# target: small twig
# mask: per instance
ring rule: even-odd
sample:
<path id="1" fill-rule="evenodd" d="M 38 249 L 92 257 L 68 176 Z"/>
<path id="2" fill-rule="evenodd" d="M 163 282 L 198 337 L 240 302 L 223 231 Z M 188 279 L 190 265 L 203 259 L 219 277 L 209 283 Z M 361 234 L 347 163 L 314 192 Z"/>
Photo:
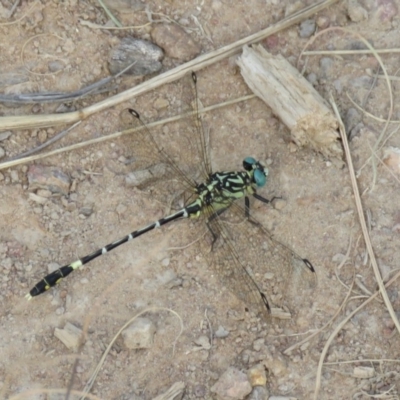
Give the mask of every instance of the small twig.
<path id="1" fill-rule="evenodd" d="M 116 26 L 121 27 L 122 27 L 122 25 L 120 21 L 114 16 L 108 8 L 103 1 L 104 0 L 97 0 L 100 5 L 104 10 L 105 12 L 108 16 L 114 23 Z"/>
<path id="2" fill-rule="evenodd" d="M 98 94 L 105 91 L 113 90 L 114 88 L 105 89 L 100 90 L 101 87 L 116 79 L 136 64 L 137 61 L 134 61 L 116 75 L 107 77 L 102 79 L 76 91 L 69 93 L 52 92 L 42 93 L 37 93 L 15 94 L 10 95 L 0 94 L 0 102 L 16 104 L 48 103 L 72 101 L 76 101 L 77 99 L 82 98 L 91 94 Z"/>
<path id="3" fill-rule="evenodd" d="M 35 148 L 27 151 L 11 158 L 7 160 L 7 162 L 16 160 L 24 158 L 36 153 L 45 148 L 49 146 L 62 138 L 69 132 L 81 123 L 81 121 L 79 121 L 74 124 L 68 128 L 63 130 L 53 137 L 44 143 L 43 143 Z"/>
<path id="4" fill-rule="evenodd" d="M 16 0 L 13 5 L 9 13 L 8 18 L 11 18 L 19 4 L 20 4 L 20 0 Z"/>
<path id="5" fill-rule="evenodd" d="M 306 56 L 321 55 L 357 55 L 372 54 L 376 53 L 381 54 L 385 54 L 400 53 L 400 49 L 399 48 L 396 48 L 392 49 L 376 49 L 373 51 L 369 49 L 355 50 L 316 50 L 304 51 L 302 54 Z"/>
<path id="6" fill-rule="evenodd" d="M 330 101 L 332 106 L 338 119 L 339 125 L 339 129 L 345 151 L 347 163 L 350 175 L 360 223 L 363 233 L 364 239 L 368 252 L 378 286 L 390 315 L 399 333 L 400 333 L 400 324 L 389 299 L 376 261 L 375 256 L 368 232 L 368 230 L 365 219 L 362 205 L 354 170 L 350 151 L 344 126 L 332 95 L 330 95 Z"/>

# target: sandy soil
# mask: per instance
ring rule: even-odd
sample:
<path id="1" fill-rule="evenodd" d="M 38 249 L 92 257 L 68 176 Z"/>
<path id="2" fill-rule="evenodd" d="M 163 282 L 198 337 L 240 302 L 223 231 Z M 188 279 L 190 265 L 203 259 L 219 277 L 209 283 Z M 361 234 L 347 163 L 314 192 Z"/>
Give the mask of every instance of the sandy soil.
<path id="1" fill-rule="evenodd" d="M 135 164 L 123 162 L 136 156 L 128 136 L 41 160 L 35 163 L 56 168 L 71 178 L 72 186 L 70 193 L 35 199 L 27 178 L 30 164 L 0 171 L 0 356 L 0 395 L 4 398 L 47 398 L 43 389 L 67 389 L 73 375 L 72 388 L 81 391 L 110 340 L 127 320 L 149 306 L 173 309 L 183 320 L 184 331 L 175 343 L 179 330 L 178 318 L 165 310 L 147 314 L 157 328 L 153 346 L 149 349 L 128 350 L 119 338 L 108 356 L 91 392 L 102 399 L 151 399 L 166 391 L 174 382 L 183 381 L 186 388 L 183 399 L 214 398 L 210 389 L 229 366 L 245 371 L 259 363 L 267 369 L 267 388 L 271 395 L 310 400 L 315 388 L 318 362 L 326 342 L 338 324 L 376 290 L 376 281 L 366 255 L 347 167 L 343 168 L 308 149 L 298 149 L 290 140 L 289 132 L 260 100 L 254 99 L 207 114 L 205 121 L 212 139 L 211 152 L 214 170 L 240 169 L 243 158 L 250 155 L 267 162 L 270 173 L 268 184 L 260 193 L 266 197 L 281 196 L 285 201 L 282 208 L 261 204 L 255 206 L 254 216 L 280 240 L 311 261 L 317 270 L 318 284 L 314 290 L 301 293 L 288 321 L 255 317 L 216 277 L 195 245 L 187 247 L 197 226 L 185 220 L 152 232 L 85 266 L 47 293 L 26 303 L 24 294 L 55 265 L 64 265 L 163 216 L 169 200 L 159 196 L 166 182 L 141 190 L 125 186 L 125 177 Z M 80 24 L 81 20 L 103 25 L 109 20 L 97 3 L 69 1 L 39 2 L 22 22 L 0 26 L 0 78 L 2 93 L 76 90 L 108 75 L 107 59 L 111 46 L 128 33 L 96 29 Z M 376 299 L 356 313 L 330 343 L 322 373 L 318 399 L 368 399 L 387 392 L 387 398 L 399 398 L 399 336 L 384 304 Z M 258 31 L 312 1 L 249 0 L 245 2 L 176 0 L 146 2 L 150 10 L 184 22 L 191 35 L 205 53 Z M 390 104 L 386 84 L 380 78 L 369 92 L 379 63 L 370 55 L 310 56 L 304 72 L 324 98 L 332 90 L 344 119 L 352 106 L 345 92 L 375 116 L 386 118 Z M 398 176 L 377 162 L 375 186 L 371 162 L 360 171 L 358 182 L 364 207 L 369 216 L 372 242 L 383 275 L 398 268 L 399 246 Z M 398 47 L 400 4 L 393 0 L 344 1 L 312 18 L 319 30 L 337 25 L 361 34 L 377 48 Z M 184 106 L 181 99 L 183 83 L 179 81 L 90 118 L 54 146 L 60 147 L 121 130 L 120 112 L 130 106 L 138 110 L 146 122 L 177 114 Z M 231 58 L 198 72 L 199 96 L 204 107 L 250 93 Z M 384 125 L 360 114 L 350 144 L 356 170 L 364 166 Z M 59 128 L 15 131 L 0 144 L 9 158 L 36 146 L 54 135 Z M 308 38 L 300 36 L 298 25 L 262 42 L 272 53 L 280 53 L 294 64 Z M 312 49 L 358 49 L 360 38 L 334 31 L 321 35 Z M 54 334 L 55 328 L 63 328 L 67 321 L 84 330 L 86 337 L 79 351 L 69 350 Z M 54 112 L 59 104 L 16 106 L 0 104 L 1 116 Z M 188 134 L 171 126 L 162 130 L 181 162 L 191 162 L 183 150 Z M 326 324 L 344 301 L 355 274 L 358 283 L 335 321 L 305 344 L 284 355 L 286 349 Z M 117 14 L 124 25 L 142 25 L 148 21 L 145 12 Z M 399 57 L 394 53 L 382 56 L 389 75 L 396 75 Z M 399 310 L 400 300 L 396 282 L 387 290 L 395 311 Z M 118 79 L 118 92 L 135 85 L 141 80 L 129 76 Z M 21 18 L 33 4 L 22 2 L 11 19 Z M 78 109 L 107 95 L 97 95 L 74 104 Z M 399 135 L 395 132 L 384 146 L 400 147 Z M 368 367 L 368 378 L 354 376 L 356 366 Z M 57 74 L 48 70 L 49 61 L 57 60 L 62 67 Z M 400 119 L 396 101 L 398 85 L 394 80 L 394 120 Z M 149 39 L 150 25 L 133 33 L 138 37 Z M 204 336 L 212 338 L 210 350 L 196 344 Z M 214 337 L 220 325 L 230 334 L 224 338 Z M 2 1 L 3 23 L 11 3 Z M 180 62 L 165 58 L 165 71 Z M 66 398 L 62 395 L 46 394 L 48 399 Z M 168 103 L 167 108 L 158 108 L 160 98 Z M 344 267 L 337 268 L 350 248 Z M 203 30 L 189 17 L 194 13 Z M 397 126 L 391 123 L 389 133 Z"/>

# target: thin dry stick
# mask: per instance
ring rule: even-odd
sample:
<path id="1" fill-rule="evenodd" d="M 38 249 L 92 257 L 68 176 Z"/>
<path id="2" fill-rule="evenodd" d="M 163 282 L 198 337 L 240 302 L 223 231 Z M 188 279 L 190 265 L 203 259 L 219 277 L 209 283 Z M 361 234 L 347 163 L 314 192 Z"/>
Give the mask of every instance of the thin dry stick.
<path id="1" fill-rule="evenodd" d="M 346 317 L 335 329 L 325 344 L 324 348 L 321 354 L 318 366 L 316 380 L 316 385 L 314 393 L 314 400 L 318 400 L 318 394 L 320 389 L 323 363 L 324 360 L 331 343 L 336 336 L 351 318 L 355 315 L 364 307 L 377 297 L 381 292 L 377 291 L 370 297 L 366 300 L 358 307 L 348 315 Z M 400 272 L 394 276 L 386 285 L 388 287 L 400 277 Z"/>
<path id="2" fill-rule="evenodd" d="M 352 99 L 347 91 L 345 93 L 347 97 L 350 101 L 354 107 L 355 107 L 365 115 L 372 119 L 376 120 L 378 122 L 386 122 L 387 120 L 388 119 L 381 118 L 376 116 L 369 112 L 364 109 L 359 105 Z M 400 124 L 400 120 L 390 120 L 390 123 Z"/>
<path id="3" fill-rule="evenodd" d="M 0 170 L 44 158 L 54 155 L 81 148 L 108 140 L 112 140 L 124 135 L 133 133 L 138 130 L 143 129 L 142 127 L 137 127 L 114 133 L 109 135 L 68 146 L 45 153 L 24 158 L 20 158 L 15 160 L 5 162 L 0 164 Z M 246 101 L 255 97 L 255 95 L 249 95 L 222 103 L 197 110 L 200 113 L 206 113 L 206 112 L 243 101 Z M 194 111 L 157 121 L 146 125 L 148 128 L 152 128 L 161 125 L 177 121 L 192 115 Z"/>
<path id="4" fill-rule="evenodd" d="M 351 180 L 356 204 L 359 218 L 363 233 L 364 240 L 369 254 L 375 277 L 386 306 L 391 317 L 399 333 L 400 333 L 400 325 L 391 303 L 389 299 L 379 271 L 370 239 L 363 211 L 363 209 L 359 192 L 352 162 L 350 151 L 344 126 L 332 95 L 330 97 L 330 101 L 339 123 L 339 128 L 345 152 Z"/>
<path id="5" fill-rule="evenodd" d="M 81 110 L 69 113 L 25 116 L 9 116 L 0 118 L 0 125 L 3 130 L 12 129 L 21 129 L 45 127 L 62 124 L 73 123 L 77 121 L 121 103 L 139 95 L 154 89 L 164 84 L 172 82 L 182 77 L 192 71 L 196 71 L 206 67 L 235 54 L 239 52 L 243 46 L 255 43 L 269 36 L 285 29 L 338 2 L 338 0 L 325 0 L 321 2 L 307 7 L 285 18 L 276 24 L 221 48 L 198 57 L 182 65 L 172 69 L 126 91 L 104 100 Z"/>
<path id="6" fill-rule="evenodd" d="M 360 50 L 320 50 L 304 51 L 302 54 L 306 56 L 307 55 L 357 55 L 372 54 L 376 53 L 381 54 L 386 54 L 399 53 L 400 49 L 399 48 L 395 48 L 393 49 L 375 49 L 375 51 L 371 51 L 370 49 Z"/>

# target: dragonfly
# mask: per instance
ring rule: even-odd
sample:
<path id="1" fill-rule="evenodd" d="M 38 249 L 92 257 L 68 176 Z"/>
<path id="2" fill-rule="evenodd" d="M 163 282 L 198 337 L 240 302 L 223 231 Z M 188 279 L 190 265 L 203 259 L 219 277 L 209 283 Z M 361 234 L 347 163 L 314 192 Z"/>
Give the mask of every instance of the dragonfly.
<path id="1" fill-rule="evenodd" d="M 190 134 L 186 132 L 186 141 L 182 141 L 183 152 L 174 157 L 171 153 L 174 147 L 167 142 L 162 143 L 163 133 L 155 134 L 147 127 L 136 110 L 127 109 L 131 119 L 136 121 L 138 130 L 131 135 L 132 150 L 137 153 L 137 167 L 139 171 L 148 171 L 155 166 L 160 166 L 166 178 L 162 179 L 164 186 L 186 200 L 184 206 L 176 211 L 129 234 L 89 254 L 50 273 L 33 286 L 26 296 L 29 300 L 49 290 L 79 268 L 97 258 L 153 230 L 182 219 L 190 219 L 197 222 L 194 226 L 196 230 L 201 230 L 200 250 L 223 284 L 250 308 L 269 316 L 271 309 L 271 303 L 261 285 L 255 280 L 254 267 L 275 274 L 286 284 L 308 288 L 315 285 L 316 277 L 315 269 L 309 260 L 301 257 L 290 248 L 274 238 L 272 234 L 250 214 L 250 198 L 266 204 L 272 202 L 259 194 L 258 190 L 266 186 L 269 170 L 261 162 L 250 156 L 243 158 L 242 170 L 213 172 L 210 153 L 210 143 L 199 112 L 199 102 L 197 90 L 197 77 L 194 72 L 190 74 L 191 100 L 193 110 L 188 118 L 191 122 Z M 181 154 L 187 154 L 189 147 L 191 151 L 185 160 L 192 166 L 186 166 L 179 162 L 186 158 Z M 175 189 L 175 183 L 182 189 Z"/>

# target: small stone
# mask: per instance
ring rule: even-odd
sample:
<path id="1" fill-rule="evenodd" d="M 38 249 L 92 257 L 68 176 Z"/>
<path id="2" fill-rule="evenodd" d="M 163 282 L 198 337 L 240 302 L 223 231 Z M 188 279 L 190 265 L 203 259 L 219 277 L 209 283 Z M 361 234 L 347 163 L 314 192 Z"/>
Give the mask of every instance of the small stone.
<path id="1" fill-rule="evenodd" d="M 334 65 L 334 62 L 332 58 L 328 57 L 324 57 L 320 60 L 321 76 L 325 79 L 331 75 L 331 72 Z"/>
<path id="2" fill-rule="evenodd" d="M 163 51 L 156 45 L 146 40 L 138 39 L 131 37 L 126 37 L 121 40 L 118 46 L 111 49 L 109 57 L 109 70 L 114 75 L 120 72 L 133 63 L 135 64 L 127 71 L 124 74 L 134 75 L 139 76 L 152 74 L 161 70 L 162 66 Z"/>
<path id="3" fill-rule="evenodd" d="M 388 147 L 384 150 L 383 161 L 386 166 L 393 172 L 398 175 L 400 175 L 400 149 L 395 147 L 389 146 L 391 147 Z"/>
<path id="4" fill-rule="evenodd" d="M 195 397 L 204 399 L 205 398 L 207 393 L 207 389 L 205 385 L 198 384 L 196 385 L 195 385 L 193 390 Z"/>
<path id="5" fill-rule="evenodd" d="M 13 183 L 18 183 L 19 181 L 19 176 L 17 171 L 13 170 L 11 170 L 10 175 L 12 184 Z"/>
<path id="6" fill-rule="evenodd" d="M 242 399 L 249 394 L 252 390 L 250 383 L 245 373 L 235 368 L 230 367 L 223 373 L 215 384 L 210 388 L 211 392 L 216 393 L 220 400 L 238 400 Z"/>
<path id="7" fill-rule="evenodd" d="M 357 0 L 348 0 L 347 8 L 347 12 L 349 17 L 352 22 L 360 22 L 365 19 L 368 19 L 368 12 L 361 6 Z"/>
<path id="8" fill-rule="evenodd" d="M 66 347 L 71 350 L 76 351 L 79 349 L 83 335 L 83 331 L 69 322 L 68 321 L 63 329 L 55 328 L 54 334 L 59 340 L 63 342 Z"/>
<path id="9" fill-rule="evenodd" d="M 12 134 L 12 132 L 10 131 L 3 131 L 5 132 L 1 132 L 0 135 L 0 141 L 2 141 L 8 139 Z"/>
<path id="10" fill-rule="evenodd" d="M 167 56 L 183 61 L 188 61 L 196 57 L 200 53 L 201 49 L 200 45 L 193 40 L 182 28 L 175 24 L 158 24 L 152 29 L 151 35 L 154 42 L 164 50 Z"/>
<path id="11" fill-rule="evenodd" d="M 80 214 L 86 217 L 90 217 L 88 216 L 92 215 L 93 211 L 93 207 L 89 206 L 84 206 L 80 208 L 79 213 Z"/>
<path id="12" fill-rule="evenodd" d="M 39 204 L 45 204 L 48 200 L 45 198 L 37 195 L 33 193 L 29 193 L 29 199 Z"/>
<path id="13" fill-rule="evenodd" d="M 268 356 L 264 361 L 264 366 L 276 377 L 284 376 L 288 373 L 286 360 L 279 354 L 277 354 L 273 356 Z"/>
<path id="14" fill-rule="evenodd" d="M 250 395 L 247 398 L 247 400 L 270 400 L 269 393 L 266 387 L 262 386 L 255 386 L 252 391 Z"/>
<path id="15" fill-rule="evenodd" d="M 4 157 L 6 153 L 4 149 L 1 147 L 0 148 L 0 159 Z"/>
<path id="16" fill-rule="evenodd" d="M 216 331 L 215 333 L 215 337 L 218 338 L 224 338 L 228 336 L 230 332 L 226 330 L 225 329 L 225 328 L 220 325 Z"/>
<path id="17" fill-rule="evenodd" d="M 147 318 L 137 318 L 133 323 L 122 332 L 122 336 L 124 341 L 125 346 L 130 349 L 151 348 L 153 345 L 154 335 L 156 331 L 155 326 L 151 320 Z"/>
<path id="18" fill-rule="evenodd" d="M 211 349 L 211 345 L 210 341 L 208 337 L 203 335 L 204 336 L 201 336 L 195 340 L 195 344 L 200 347 L 201 347 L 201 349 L 207 350 Z"/>
<path id="19" fill-rule="evenodd" d="M 64 64 L 60 61 L 56 60 L 48 63 L 48 68 L 50 72 L 56 72 L 60 71 L 64 69 Z"/>
<path id="20" fill-rule="evenodd" d="M 316 85 L 318 81 L 317 76 L 315 73 L 311 73 L 307 75 L 306 79 L 314 86 Z"/>
<path id="21" fill-rule="evenodd" d="M 272 201 L 272 203 L 273 207 L 277 210 L 283 210 L 287 205 L 287 201 L 283 199 L 277 198 Z"/>
<path id="22" fill-rule="evenodd" d="M 164 267 L 168 267 L 170 263 L 170 259 L 169 258 L 165 258 L 161 261 L 161 265 Z"/>
<path id="23" fill-rule="evenodd" d="M 317 26 L 321 29 L 325 29 L 329 27 L 330 23 L 330 19 L 328 17 L 324 16 L 318 16 L 316 20 L 316 22 Z"/>
<path id="24" fill-rule="evenodd" d="M 264 366 L 259 364 L 249 369 L 247 373 L 249 379 L 252 386 L 265 386 L 267 381 L 265 370 Z"/>
<path id="25" fill-rule="evenodd" d="M 33 191 L 37 189 L 44 189 L 48 190 L 52 193 L 60 193 L 67 196 L 69 189 L 70 185 L 70 181 L 69 177 L 60 170 L 54 167 L 50 167 L 38 164 L 30 165 L 28 172 L 29 189 Z"/>
<path id="26" fill-rule="evenodd" d="M 299 36 L 302 38 L 307 38 L 311 37 L 314 33 L 316 28 L 316 24 L 315 20 L 311 19 L 306 19 L 308 20 L 304 20 L 300 25 Z"/>
<path id="27" fill-rule="evenodd" d="M 375 372 L 374 368 L 370 367 L 365 367 L 361 366 L 359 367 L 355 367 L 353 370 L 353 375 L 355 378 L 362 379 L 369 379 L 374 377 L 375 376 Z"/>
<path id="28" fill-rule="evenodd" d="M 162 98 L 158 98 L 153 104 L 153 106 L 156 110 L 160 110 L 168 107 L 169 105 L 169 104 L 168 100 Z"/>
<path id="29" fill-rule="evenodd" d="M 52 195 L 51 191 L 44 189 L 39 189 L 36 193 L 38 196 L 46 198 L 50 198 Z"/>

